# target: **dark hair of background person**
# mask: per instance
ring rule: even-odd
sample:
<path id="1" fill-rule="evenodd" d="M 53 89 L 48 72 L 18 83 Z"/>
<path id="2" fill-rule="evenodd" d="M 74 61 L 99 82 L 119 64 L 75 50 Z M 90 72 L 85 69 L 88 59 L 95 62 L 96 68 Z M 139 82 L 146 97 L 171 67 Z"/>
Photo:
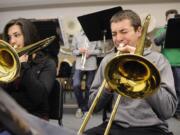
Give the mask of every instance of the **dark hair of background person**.
<path id="1" fill-rule="evenodd" d="M 13 25 L 19 25 L 21 28 L 22 33 L 24 36 L 24 45 L 26 46 L 28 45 L 36 42 L 40 40 L 38 39 L 40 39 L 36 28 L 34 24 L 28 20 L 23 18 L 17 18 L 19 19 L 14 19 L 8 22 L 5 27 L 4 30 L 3 35 L 3 39 L 8 42 L 9 40 L 8 31 L 9 27 L 11 27 Z"/>
<path id="2" fill-rule="evenodd" d="M 169 9 L 171 10 L 167 10 L 165 14 L 166 15 L 166 19 L 168 15 L 171 14 L 176 14 L 174 15 L 178 14 L 178 11 L 175 9 Z"/>

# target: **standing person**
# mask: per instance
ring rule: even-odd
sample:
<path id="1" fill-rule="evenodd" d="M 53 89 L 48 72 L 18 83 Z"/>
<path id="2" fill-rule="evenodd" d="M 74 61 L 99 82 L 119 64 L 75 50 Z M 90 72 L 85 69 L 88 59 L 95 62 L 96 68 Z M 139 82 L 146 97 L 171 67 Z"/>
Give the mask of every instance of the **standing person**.
<path id="1" fill-rule="evenodd" d="M 89 41 L 83 30 L 80 31 L 80 32 L 75 35 L 72 42 L 73 54 L 74 55 L 76 56 L 75 69 L 73 77 L 73 88 L 77 102 L 78 106 L 78 108 L 76 112 L 76 117 L 80 118 L 82 117 L 84 113 L 88 111 L 88 105 L 87 107 L 89 96 L 89 91 L 90 87 L 95 75 L 97 67 L 97 56 L 100 52 L 100 50 L 98 46 L 98 42 L 89 42 Z M 86 89 L 85 90 L 85 96 L 83 96 L 82 86 L 81 85 L 84 74 L 86 79 L 85 82 L 86 82 L 85 85 Z"/>
<path id="2" fill-rule="evenodd" d="M 48 97 L 54 84 L 56 76 L 56 64 L 54 60 L 50 58 L 48 54 L 42 50 L 31 56 L 27 54 L 22 55 L 19 59 L 21 63 L 21 68 L 20 75 L 16 80 L 11 83 L 9 83 L 5 86 L 5 90 L 23 107 L 30 113 L 47 120 L 49 115 L 49 108 Z M 19 19 L 14 19 L 8 22 L 5 27 L 4 30 L 3 36 L 5 41 L 7 41 L 10 45 L 16 49 L 19 49 L 36 42 L 39 41 L 39 37 L 37 33 L 37 31 L 33 23 L 26 19 L 22 18 L 17 18 Z"/>
<path id="3" fill-rule="evenodd" d="M 161 79 L 160 85 L 156 93 L 148 97 L 140 99 L 133 99 L 128 97 L 122 96 L 118 107 L 116 115 L 111 127 L 109 134 L 114 135 L 171 135 L 168 130 L 168 126 L 166 120 L 172 117 L 175 111 L 177 104 L 177 99 L 175 90 L 173 77 L 170 65 L 163 55 L 157 52 L 152 51 L 150 46 L 145 48 L 143 56 L 153 63 L 156 66 L 160 73 Z M 141 21 L 138 15 L 134 11 L 130 10 L 124 10 L 120 11 L 113 15 L 110 21 L 111 26 L 112 38 L 116 49 L 120 51 L 120 53 L 129 53 L 133 54 L 135 51 L 137 43 L 141 36 L 141 29 L 142 31 Z M 91 105 L 104 79 L 104 72 L 106 65 L 117 53 L 113 53 L 106 56 L 102 61 L 99 67 L 94 80 L 91 86 L 90 92 L 89 105 Z M 103 90 L 102 95 L 99 100 L 96 106 L 94 111 L 97 112 L 101 110 L 110 102 L 114 103 L 118 94 L 111 89 L 107 84 Z M 98 126 L 88 130 L 84 133 L 87 135 L 99 135 L 103 134 L 107 125 L 108 117 L 102 124 Z M 124 46 L 120 46 L 121 43 Z"/>
<path id="4" fill-rule="evenodd" d="M 166 58 L 166 55 L 171 65 L 173 73 L 175 83 L 175 87 L 177 95 L 179 101 L 178 104 L 174 117 L 178 120 L 180 120 L 180 82 L 179 84 L 180 78 L 180 60 L 178 58 L 178 54 L 180 49 L 178 48 L 174 48 L 173 50 L 175 51 L 171 51 L 169 52 L 167 51 L 169 50 L 164 47 L 166 35 L 167 25 L 167 23 L 164 27 L 164 28 L 163 32 L 156 36 L 154 40 L 154 41 L 157 46 L 161 46 L 161 50 L 162 52 L 165 56 Z M 168 20 L 175 17 L 178 13 L 179 12 L 175 9 L 171 9 L 167 11 L 166 12 L 166 22 L 168 22 Z M 177 57 L 176 61 L 175 59 L 174 61 L 171 57 L 170 59 L 171 55 L 174 58 L 176 55 Z M 167 54 L 168 52 L 168 56 Z"/>

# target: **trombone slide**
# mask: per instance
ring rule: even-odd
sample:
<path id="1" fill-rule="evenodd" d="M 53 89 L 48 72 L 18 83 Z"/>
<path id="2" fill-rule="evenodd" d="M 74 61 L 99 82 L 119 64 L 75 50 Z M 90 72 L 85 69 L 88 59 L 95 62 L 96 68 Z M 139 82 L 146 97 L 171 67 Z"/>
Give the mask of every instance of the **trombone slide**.
<path id="1" fill-rule="evenodd" d="M 104 78 L 102 85 L 100 86 L 102 87 L 100 87 L 96 97 L 95 98 L 91 106 L 90 107 L 88 112 L 83 121 L 83 123 L 82 123 L 80 128 L 77 134 L 78 135 L 83 135 L 83 133 L 88 122 L 92 113 L 93 113 L 94 109 L 100 98 L 102 94 L 103 88 L 105 87 L 106 81 Z"/>

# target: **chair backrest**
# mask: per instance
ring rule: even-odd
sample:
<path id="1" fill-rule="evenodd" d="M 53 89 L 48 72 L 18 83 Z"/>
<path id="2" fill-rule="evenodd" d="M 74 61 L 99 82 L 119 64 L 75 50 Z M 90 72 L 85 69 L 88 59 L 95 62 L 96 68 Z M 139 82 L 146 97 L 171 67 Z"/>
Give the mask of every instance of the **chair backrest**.
<path id="1" fill-rule="evenodd" d="M 61 85 L 59 81 L 57 80 L 55 80 L 54 86 L 49 96 L 49 117 L 50 119 L 54 119 L 58 120 L 59 124 L 62 125 L 63 109 L 63 88 L 62 90 Z"/>
<path id="2" fill-rule="evenodd" d="M 67 78 L 71 77 L 72 69 L 72 67 L 68 62 L 64 61 L 62 62 L 61 63 L 58 75 L 58 77 L 63 78 Z"/>
<path id="3" fill-rule="evenodd" d="M 74 62 L 72 63 L 67 62 L 69 61 L 64 61 L 62 62 L 61 62 L 58 75 L 58 78 L 60 78 L 61 86 L 64 91 L 68 90 L 72 90 L 72 79 L 74 72 L 74 66 L 75 66 Z"/>

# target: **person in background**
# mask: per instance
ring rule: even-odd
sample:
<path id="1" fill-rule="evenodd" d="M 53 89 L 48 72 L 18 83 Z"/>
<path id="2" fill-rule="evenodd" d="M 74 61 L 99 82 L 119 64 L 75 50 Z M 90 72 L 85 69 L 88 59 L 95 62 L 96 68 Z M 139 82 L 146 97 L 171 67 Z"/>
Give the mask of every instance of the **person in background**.
<path id="1" fill-rule="evenodd" d="M 160 73 L 161 79 L 160 85 L 156 93 L 145 98 L 137 99 L 129 98 L 131 97 L 122 96 L 118 107 L 116 115 L 111 127 L 109 134 L 114 135 L 173 135 L 169 132 L 168 127 L 166 120 L 172 117 L 175 112 L 177 104 L 177 98 L 174 86 L 174 81 L 172 72 L 171 67 L 167 59 L 160 53 L 156 52 L 152 50 L 151 46 L 145 46 L 143 56 L 150 61 L 156 66 Z M 126 53 L 132 54 L 135 52 L 137 43 L 141 36 L 142 29 L 140 17 L 132 10 L 124 10 L 120 11 L 113 15 L 110 21 L 111 26 L 112 38 L 115 46 L 117 50 L 119 50 L 121 54 Z M 98 69 L 93 82 L 90 90 L 89 105 L 91 105 L 104 79 L 104 72 L 106 65 L 111 59 L 115 57 L 116 53 L 115 52 L 106 56 L 102 61 Z M 118 95 L 107 83 L 104 88 L 100 97 L 99 101 L 96 106 L 94 112 L 98 112 L 104 108 L 107 104 L 111 103 L 115 103 L 116 99 Z M 87 135 L 99 135 L 104 134 L 105 129 L 108 121 L 108 117 L 104 120 L 102 124 L 96 127 L 89 129 L 84 133 Z"/>
<path id="2" fill-rule="evenodd" d="M 97 56 L 100 52 L 100 48 L 99 47 L 98 42 L 89 42 L 89 41 L 83 30 L 80 31 L 80 32 L 75 35 L 73 39 L 72 44 L 73 55 L 76 56 L 75 67 L 75 69 L 73 77 L 73 88 L 77 102 L 78 106 L 78 108 L 76 112 L 76 117 L 80 118 L 82 117 L 84 113 L 88 111 L 88 105 L 87 107 L 89 96 L 89 91 L 90 87 L 95 75 L 97 67 Z M 84 77 L 85 74 L 85 96 L 82 94 L 84 94 L 82 88 L 82 81 Z"/>
<path id="3" fill-rule="evenodd" d="M 166 23 L 164 27 L 162 31 L 161 29 L 161 33 L 160 31 L 158 35 L 157 33 L 157 35 L 154 39 L 154 43 L 158 46 L 162 46 L 162 48 L 163 50 L 166 35 L 167 25 Z M 177 16 L 178 12 L 176 9 L 169 9 L 171 10 L 167 10 L 165 14 L 166 18 L 166 22 L 168 23 L 168 20 L 175 17 L 176 14 Z"/>
<path id="4" fill-rule="evenodd" d="M 180 120 L 180 82 L 179 84 L 180 78 L 180 60 L 178 60 L 178 57 L 179 49 L 178 47 L 175 51 L 171 51 L 171 53 L 172 54 L 168 53 L 168 57 L 166 58 L 170 57 L 171 54 L 173 57 L 177 56 L 177 59 L 173 61 L 169 59 L 168 59 L 171 65 L 173 73 L 175 83 L 175 87 L 179 102 L 178 103 L 178 104 L 175 115 L 173 116 L 178 120 Z M 165 47 L 164 49 L 165 40 L 166 36 L 167 24 L 164 27 L 164 28 L 163 32 L 162 32 L 154 38 L 154 41 L 155 45 L 160 46 L 161 46 L 161 50 L 164 55 L 167 56 L 166 53 L 168 50 L 167 51 Z M 169 19 L 174 18 L 177 14 L 178 16 L 178 11 L 175 9 L 171 9 L 167 11 L 166 12 L 166 22 L 168 22 Z"/>
<path id="5" fill-rule="evenodd" d="M 8 83 L 7 85 L 3 86 L 4 88 L 17 102 L 19 104 L 24 108 L 30 113 L 39 117 L 43 119 L 48 120 L 49 116 L 49 106 L 48 97 L 53 87 L 56 77 L 56 63 L 45 51 L 41 50 L 31 55 L 25 54 L 18 58 L 20 59 L 21 65 L 20 75 L 17 79 L 12 82 Z M 6 25 L 4 29 L 3 35 L 3 39 L 9 43 L 10 45 L 16 49 L 19 49 L 36 42 L 40 40 L 35 25 L 27 19 L 23 18 L 17 18 L 19 19 L 14 19 L 9 21 Z"/>

